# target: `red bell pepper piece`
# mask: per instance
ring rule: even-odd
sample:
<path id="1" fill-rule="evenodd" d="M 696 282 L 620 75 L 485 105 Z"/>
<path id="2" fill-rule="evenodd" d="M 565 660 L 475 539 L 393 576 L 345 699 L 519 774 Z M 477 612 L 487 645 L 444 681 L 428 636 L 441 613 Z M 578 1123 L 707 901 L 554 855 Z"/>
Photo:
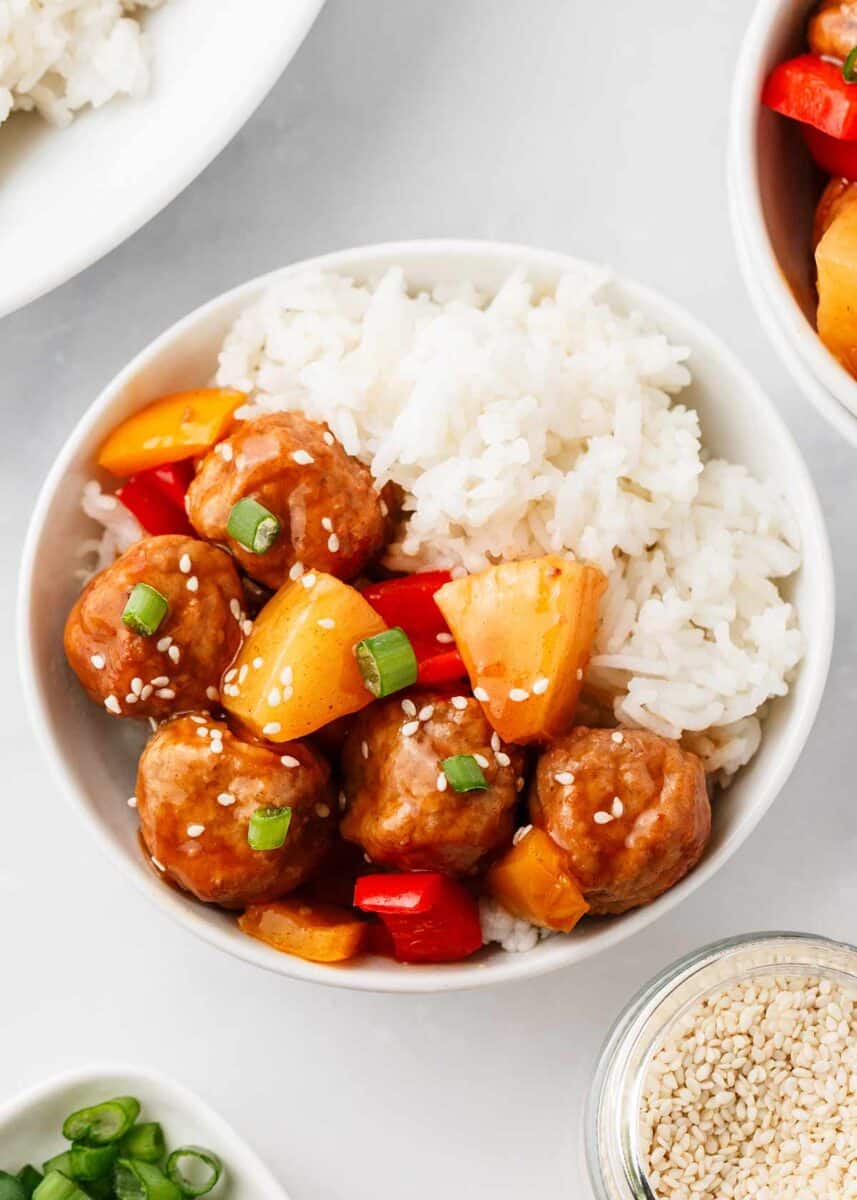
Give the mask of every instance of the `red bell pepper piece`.
<path id="1" fill-rule="evenodd" d="M 391 627 L 398 626 L 408 635 L 416 654 L 418 665 L 418 682 L 425 685 L 443 683 L 467 677 L 462 658 L 451 642 L 439 642 L 436 635 L 450 635 L 448 626 L 434 599 L 435 593 L 453 577 L 448 571 L 432 571 L 407 576 L 371 585 L 363 591 L 363 596 Z"/>
<path id="2" fill-rule="evenodd" d="M 806 143 L 813 160 L 823 171 L 832 176 L 852 181 L 857 181 L 857 142 L 843 141 L 832 137 L 810 126 L 806 126 L 803 131 Z"/>
<path id="3" fill-rule="evenodd" d="M 417 659 L 418 669 L 418 683 L 425 685 L 438 684 L 466 678 L 466 670 L 462 657 L 454 645 L 440 643 L 434 638 L 429 639 L 413 637 L 411 641 Z"/>
<path id="4" fill-rule="evenodd" d="M 137 519 L 145 531 L 150 535 L 177 534 L 194 535 L 183 506 L 176 505 L 150 477 L 151 470 L 132 476 L 117 491 L 117 497 Z"/>
<path id="5" fill-rule="evenodd" d="M 779 64 L 769 75 L 763 88 L 762 101 L 766 106 L 783 115 L 815 128 L 833 138 L 848 141 L 857 140 L 857 85 L 846 83 L 840 66 L 812 54 L 806 54 Z"/>
<path id="6" fill-rule="evenodd" d="M 354 906 L 363 911 L 377 914 L 387 928 L 392 939 L 394 956 L 398 961 L 432 963 L 459 961 L 482 947 L 482 936 L 477 902 L 463 885 L 445 875 L 429 872 L 367 875 L 355 881 Z"/>
<path id="7" fill-rule="evenodd" d="M 182 460 L 177 462 L 167 464 L 137 473 L 135 478 L 143 478 L 149 481 L 180 509 L 185 512 L 185 501 L 186 493 L 195 473 L 193 464 L 191 460 Z"/>

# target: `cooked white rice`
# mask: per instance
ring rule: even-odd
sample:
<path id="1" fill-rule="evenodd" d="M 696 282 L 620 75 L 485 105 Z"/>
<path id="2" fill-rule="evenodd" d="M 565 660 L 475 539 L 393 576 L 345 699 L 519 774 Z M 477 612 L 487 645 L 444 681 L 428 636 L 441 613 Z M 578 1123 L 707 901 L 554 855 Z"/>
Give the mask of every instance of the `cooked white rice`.
<path id="1" fill-rule="evenodd" d="M 588 269 L 564 276 L 554 294 L 535 296 L 523 273 L 514 273 L 492 299 L 465 282 L 410 297 L 401 269 L 392 269 L 372 287 L 320 272 L 287 277 L 237 320 L 222 349 L 217 382 L 253 393 L 253 403 L 238 415 L 293 408 L 327 423 L 348 451 L 367 463 L 380 486 L 392 479 L 405 490 L 410 522 L 387 556 L 390 567 L 411 571 L 434 567 L 474 571 L 497 559 L 558 552 L 597 562 L 610 579 L 586 687 L 611 703 L 617 720 L 690 743 L 722 781 L 748 761 L 759 745 L 762 706 L 785 691 L 802 652 L 793 607 L 782 598 L 775 583 L 800 566 L 798 530 L 786 503 L 773 484 L 754 480 L 742 466 L 705 458 L 697 413 L 674 401 L 690 380 L 686 349 L 675 347 L 638 315 L 620 314 L 606 299 L 607 272 Z"/>
<path id="2" fill-rule="evenodd" d="M 142 9 L 158 7 L 164 0 L 0 0 L 0 125 L 15 110 L 35 110 L 58 127 L 69 124 L 76 112 L 87 105 L 98 107 L 118 95 L 143 96 L 149 86 L 149 67 L 144 38 L 135 15 Z"/>

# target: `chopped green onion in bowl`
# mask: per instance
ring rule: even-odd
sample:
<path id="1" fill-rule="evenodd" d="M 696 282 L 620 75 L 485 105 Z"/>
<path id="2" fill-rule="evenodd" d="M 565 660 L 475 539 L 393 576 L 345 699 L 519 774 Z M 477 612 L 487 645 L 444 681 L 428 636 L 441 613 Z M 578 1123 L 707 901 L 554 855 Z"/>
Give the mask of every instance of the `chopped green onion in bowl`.
<path id="1" fill-rule="evenodd" d="M 160 627 L 168 611 L 168 603 L 165 596 L 156 589 L 148 584 L 142 582 L 136 584 L 130 594 L 122 613 L 122 622 L 128 629 L 143 636 L 152 636 Z"/>
<path id="2" fill-rule="evenodd" d="M 460 793 L 477 790 L 486 790 L 489 785 L 480 766 L 473 755 L 456 755 L 441 761 L 441 768 L 450 785 L 455 791 Z"/>
<path id="3" fill-rule="evenodd" d="M 356 643 L 355 656 L 367 690 L 375 697 L 381 698 L 413 685 L 417 681 L 418 667 L 416 655 L 409 639 L 401 628 L 395 627 Z"/>
<path id="4" fill-rule="evenodd" d="M 206 1195 L 214 1188 L 222 1173 L 222 1164 L 217 1156 L 201 1147 L 189 1145 L 181 1147 L 172 1152 L 167 1161 L 167 1173 L 171 1181 L 175 1183 L 186 1197 L 200 1197 Z"/>
<path id="5" fill-rule="evenodd" d="M 292 809 L 287 806 L 269 806 L 258 807 L 251 815 L 248 832 L 248 843 L 252 849 L 264 851 L 278 849 L 285 843 L 292 817 Z"/>
<path id="6" fill-rule="evenodd" d="M 281 522 L 269 509 L 250 497 L 245 497 L 235 503 L 230 512 L 227 522 L 227 534 L 249 552 L 262 556 L 274 545 L 281 531 Z"/>

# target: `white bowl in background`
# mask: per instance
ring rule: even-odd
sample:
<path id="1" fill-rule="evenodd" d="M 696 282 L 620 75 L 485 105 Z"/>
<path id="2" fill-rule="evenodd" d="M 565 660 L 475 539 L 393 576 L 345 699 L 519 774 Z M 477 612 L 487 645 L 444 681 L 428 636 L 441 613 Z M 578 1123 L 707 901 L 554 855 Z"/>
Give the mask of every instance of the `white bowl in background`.
<path id="1" fill-rule="evenodd" d="M 240 933 L 234 917 L 196 902 L 157 881 L 138 850 L 135 819 L 124 800 L 133 791 L 140 734 L 134 722 L 117 722 L 88 700 L 64 661 L 62 647 L 63 622 L 79 588 L 73 548 L 94 532 L 77 503 L 84 483 L 92 474 L 97 447 L 117 422 L 158 394 L 208 383 L 214 372 L 220 343 L 237 315 L 282 274 L 307 266 L 305 262 L 246 283 L 191 313 L 148 346 L 107 386 L 70 435 L 44 485 L 28 533 L 20 578 L 19 641 L 23 682 L 35 727 L 74 807 L 125 876 L 186 927 L 231 954 L 288 976 L 357 989 L 424 992 L 479 986 L 532 976 L 580 961 L 628 937 L 676 905 L 715 872 L 748 836 L 786 781 L 810 731 L 825 684 L 832 644 L 834 599 L 831 553 L 817 496 L 802 457 L 772 403 L 738 361 L 712 333 L 671 302 L 634 283 L 616 281 L 612 298 L 649 316 L 675 342 L 689 346 L 694 383 L 681 398 L 700 410 L 706 444 L 713 452 L 746 464 L 758 476 L 776 478 L 794 509 L 802 536 L 804 568 L 786 585 L 807 635 L 806 655 L 790 695 L 773 703 L 760 751 L 717 804 L 711 841 L 701 864 L 684 881 L 648 907 L 614 918 L 585 922 L 571 935 L 548 939 L 526 954 L 509 954 L 494 948 L 460 964 L 412 967 L 377 958 L 331 968 L 284 955 Z M 467 277 L 484 289 L 496 289 L 514 268 L 524 265 L 536 286 L 551 286 L 575 262 L 559 254 L 519 246 L 474 242 L 437 241 L 401 243 L 341 251 L 308 264 L 366 279 L 400 263 L 411 285 L 426 286 Z"/>
<path id="2" fill-rule="evenodd" d="M 128 237 L 166 205 L 206 167 L 248 119 L 289 63 L 321 8 L 321 0 L 170 0 L 163 7 L 142 17 L 151 50 L 152 80 L 149 94 L 141 99 L 118 98 L 97 110 L 84 110 L 68 128 L 56 129 L 34 114 L 14 115 L 0 130 L 0 317 L 68 280 Z"/>
<path id="3" fill-rule="evenodd" d="M 738 257 L 747 287 L 766 332 L 802 390 L 830 424 L 853 445 L 857 447 L 857 382 L 825 347 L 815 330 L 816 297 L 811 239 L 814 211 L 825 180 L 810 158 L 798 124 L 763 107 L 760 100 L 764 80 L 775 65 L 806 50 L 806 19 L 814 4 L 809 0 L 759 0 L 746 34 L 739 57 L 732 93 L 728 163 L 729 202 Z"/>
<path id="4" fill-rule="evenodd" d="M 223 1162 L 224 1172 L 211 1200 L 289 1200 L 287 1195 L 255 1153 L 227 1123 L 195 1094 L 164 1076 L 147 1069 L 113 1064 L 74 1069 L 36 1086 L 0 1106 L 0 1169 L 15 1171 L 28 1162 L 41 1171 L 41 1164 L 67 1147 L 61 1132 L 64 1119 L 73 1112 L 116 1096 L 132 1095 L 141 1102 L 141 1120 L 153 1120 L 162 1123 L 169 1150 L 192 1143 L 212 1150 Z"/>

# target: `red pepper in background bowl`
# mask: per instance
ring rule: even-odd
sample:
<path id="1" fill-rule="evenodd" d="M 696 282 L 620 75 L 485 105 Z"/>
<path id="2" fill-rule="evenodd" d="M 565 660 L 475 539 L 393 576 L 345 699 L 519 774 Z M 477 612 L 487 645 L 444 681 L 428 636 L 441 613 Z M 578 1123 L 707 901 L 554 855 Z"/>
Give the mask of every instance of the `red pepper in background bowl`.
<path id="1" fill-rule="evenodd" d="M 780 64 L 768 76 L 762 91 L 762 103 L 777 112 L 818 130 L 832 138 L 844 141 L 857 141 L 857 87 L 845 80 L 841 66 L 811 54 L 805 54 Z"/>
<path id="2" fill-rule="evenodd" d="M 463 885 L 447 876 L 431 872 L 366 875 L 355 881 L 354 906 L 363 911 L 377 914 L 386 927 L 392 939 L 394 957 L 400 962 L 419 963 L 437 963 L 459 961 L 476 952 L 483 944 L 477 901 Z"/>
<path id="3" fill-rule="evenodd" d="M 430 571 L 406 576 L 370 585 L 362 591 L 363 596 L 389 626 L 403 629 L 412 644 L 418 662 L 418 683 L 426 685 L 449 682 L 467 677 L 462 658 L 453 643 L 449 628 L 434 599 L 435 593 L 452 578 L 449 571 Z"/>
<path id="4" fill-rule="evenodd" d="M 193 530 L 185 512 L 184 497 L 193 473 L 192 465 L 184 463 L 176 463 L 139 472 L 129 478 L 118 490 L 116 494 L 121 503 L 133 514 L 149 535 L 178 534 L 193 536 Z"/>

